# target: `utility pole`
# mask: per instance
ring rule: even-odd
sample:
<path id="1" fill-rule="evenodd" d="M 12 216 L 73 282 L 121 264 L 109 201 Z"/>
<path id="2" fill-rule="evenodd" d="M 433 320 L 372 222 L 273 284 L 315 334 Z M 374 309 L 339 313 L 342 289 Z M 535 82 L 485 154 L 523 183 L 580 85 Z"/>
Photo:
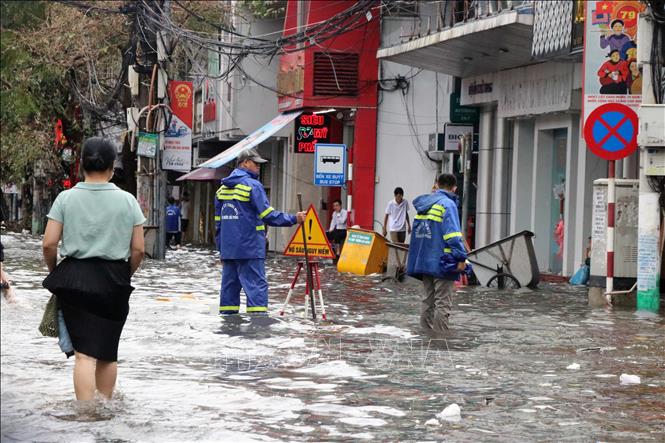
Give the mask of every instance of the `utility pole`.
<path id="1" fill-rule="evenodd" d="M 638 29 L 640 40 L 640 49 L 638 53 L 638 61 L 643 67 L 642 107 L 640 109 L 640 131 L 638 137 L 640 148 L 638 241 L 637 300 L 637 309 L 658 312 L 660 307 L 660 280 L 663 276 L 659 275 L 662 256 L 662 252 L 660 240 L 661 234 L 661 211 L 658 194 L 650 186 L 648 174 L 662 174 L 662 171 L 647 171 L 648 155 L 664 157 L 665 143 L 661 146 L 653 146 L 659 144 L 658 139 L 662 143 L 664 137 L 662 131 L 662 117 L 664 104 L 658 104 L 653 92 L 653 82 L 651 64 L 655 61 L 650 58 L 652 51 L 652 37 L 656 31 L 654 21 L 649 16 L 642 14 L 639 19 Z M 665 175 L 654 175 L 654 179 L 665 180 Z"/>
<path id="2" fill-rule="evenodd" d="M 170 0 L 162 0 L 161 5 L 157 3 L 150 4 L 144 3 L 137 6 L 137 15 L 142 13 L 155 17 L 154 21 L 146 20 L 138 22 L 140 39 L 139 44 L 142 56 L 139 64 L 129 68 L 137 73 L 133 81 L 131 73 L 129 82 L 133 90 L 132 95 L 135 95 L 137 107 L 128 112 L 128 124 L 136 123 L 136 133 L 143 127 L 147 133 L 158 133 L 157 144 L 154 157 L 137 155 L 137 198 L 142 209 L 146 215 L 146 251 L 152 259 L 165 259 L 165 237 L 166 174 L 161 167 L 161 159 L 164 143 L 164 134 L 160 131 L 159 112 L 155 112 L 160 96 L 159 92 L 166 89 L 164 85 L 158 84 L 166 78 L 165 72 L 159 62 L 165 63 L 167 58 L 159 54 L 157 41 L 159 30 L 156 24 L 161 21 L 162 15 L 166 17 L 170 16 Z"/>

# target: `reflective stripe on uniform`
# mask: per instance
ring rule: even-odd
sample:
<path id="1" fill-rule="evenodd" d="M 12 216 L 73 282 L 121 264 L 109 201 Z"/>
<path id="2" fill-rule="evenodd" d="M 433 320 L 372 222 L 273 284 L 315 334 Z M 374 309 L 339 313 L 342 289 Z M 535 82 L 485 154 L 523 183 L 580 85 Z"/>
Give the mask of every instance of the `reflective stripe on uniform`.
<path id="1" fill-rule="evenodd" d="M 455 232 L 452 232 L 444 235 L 442 239 L 447 240 L 456 237 L 461 237 L 464 235 L 460 232 L 459 231 Z"/>
<path id="2" fill-rule="evenodd" d="M 215 221 L 219 221 L 221 220 L 221 216 L 215 216 L 214 219 Z"/>
<path id="3" fill-rule="evenodd" d="M 450 248 L 444 248 L 444 252 L 447 253 L 452 253 L 452 249 Z"/>
<path id="4" fill-rule="evenodd" d="M 259 214 L 259 218 L 261 218 L 262 219 L 273 211 L 274 211 L 274 208 L 272 207 L 268 207 L 268 208 Z"/>
<path id="5" fill-rule="evenodd" d="M 424 215 L 419 214 L 415 216 L 415 219 L 424 220 L 432 220 L 438 222 L 442 222 L 443 220 L 443 218 L 435 215 L 429 214 L 422 214 Z"/>
<path id="6" fill-rule="evenodd" d="M 435 204 L 425 213 L 427 214 L 417 214 L 415 218 L 422 220 L 432 220 L 438 222 L 443 222 L 443 216 L 445 212 L 445 207 L 441 205 Z"/>
<path id="7" fill-rule="evenodd" d="M 265 225 L 258 225 L 260 226 L 256 226 L 256 231 L 265 231 Z"/>
<path id="8" fill-rule="evenodd" d="M 246 312 L 267 312 L 267 307 L 265 306 L 255 306 L 251 307 L 247 307 Z"/>
<path id="9" fill-rule="evenodd" d="M 443 216 L 445 212 L 445 208 L 441 205 L 435 204 L 429 209 L 428 214 L 437 216 L 441 217 Z"/>
<path id="10" fill-rule="evenodd" d="M 251 187 L 239 184 L 234 187 L 230 188 L 224 185 L 219 188 L 216 193 L 216 197 L 220 200 L 236 200 L 246 202 L 250 202 L 250 195 Z"/>
<path id="11" fill-rule="evenodd" d="M 219 309 L 219 311 L 238 311 L 240 307 L 241 306 L 220 306 Z"/>

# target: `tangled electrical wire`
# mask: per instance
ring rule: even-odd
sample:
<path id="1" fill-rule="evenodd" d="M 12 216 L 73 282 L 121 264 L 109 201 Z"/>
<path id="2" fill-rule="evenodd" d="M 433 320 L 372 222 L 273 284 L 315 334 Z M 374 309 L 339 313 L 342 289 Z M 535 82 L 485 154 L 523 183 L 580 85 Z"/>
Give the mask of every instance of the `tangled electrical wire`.
<path id="1" fill-rule="evenodd" d="M 649 10 L 650 15 L 654 22 L 654 29 L 650 57 L 650 63 L 652 82 L 652 89 L 656 103 L 662 104 L 665 94 L 665 0 L 646 0 Z M 647 176 L 647 182 L 653 191 L 659 193 L 659 203 L 661 210 L 665 210 L 665 177 L 659 176 Z"/>
<path id="2" fill-rule="evenodd" d="M 170 57 L 177 43 L 183 49 L 190 64 L 190 70 L 196 78 L 226 79 L 235 72 L 240 72 L 248 79 L 261 86 L 279 92 L 248 75 L 242 67 L 243 60 L 249 56 L 272 60 L 275 56 L 303 50 L 313 46 L 321 47 L 324 42 L 367 25 L 368 21 L 379 18 L 382 13 L 390 13 L 391 9 L 398 8 L 403 1 L 397 0 L 359 0 L 344 10 L 324 20 L 301 27 L 279 31 L 281 35 L 275 38 L 275 33 L 255 36 L 243 34 L 229 26 L 218 24 L 198 13 L 182 0 L 172 0 L 170 8 L 179 8 L 189 16 L 209 26 L 214 32 L 196 31 L 176 22 L 164 3 L 145 0 L 125 3 L 115 8 L 103 3 L 92 2 L 55 0 L 62 4 L 82 11 L 86 14 L 124 14 L 131 22 L 130 39 L 122 51 L 122 62 L 112 87 L 101 97 L 89 97 L 90 85 L 85 85 L 86 77 L 77 74 L 75 68 L 69 69 L 69 82 L 75 96 L 85 111 L 97 120 L 120 124 L 124 119 L 124 109 L 118 104 L 130 65 L 135 65 L 138 71 L 147 74 L 157 57 L 157 39 L 166 35 L 173 44 L 168 50 Z M 228 59 L 221 72 L 211 75 L 204 69 L 195 69 L 195 59 L 202 50 L 217 54 Z M 403 89 L 403 85 L 394 85 Z"/>
<path id="3" fill-rule="evenodd" d="M 303 29 L 273 40 L 254 36 L 244 35 L 224 27 L 212 24 L 218 31 L 229 33 L 235 38 L 220 39 L 218 34 L 211 34 L 190 30 L 174 22 L 172 18 L 162 10 L 158 3 L 147 4 L 147 0 L 140 0 L 143 7 L 136 9 L 140 18 L 145 20 L 181 41 L 185 41 L 196 46 L 231 57 L 255 55 L 271 58 L 279 54 L 299 51 L 307 47 L 316 45 L 365 25 L 367 20 L 366 14 L 376 7 L 374 0 L 360 0 L 345 10 L 323 21 L 312 24 Z M 154 7 L 160 12 L 159 16 L 145 12 Z M 176 4 L 182 7 L 182 2 L 175 0 Z"/>
<path id="4" fill-rule="evenodd" d="M 652 37 L 652 43 L 650 57 L 650 62 L 652 81 L 652 87 L 656 103 L 662 104 L 665 94 L 665 60 L 665 0 L 645 0 L 650 10 L 650 15 L 654 22 L 654 31 Z"/>

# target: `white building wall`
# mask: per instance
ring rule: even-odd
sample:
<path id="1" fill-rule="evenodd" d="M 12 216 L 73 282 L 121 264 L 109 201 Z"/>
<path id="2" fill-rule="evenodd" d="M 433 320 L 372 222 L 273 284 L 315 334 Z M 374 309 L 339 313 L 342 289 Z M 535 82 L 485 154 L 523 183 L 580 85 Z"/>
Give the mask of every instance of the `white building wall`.
<path id="1" fill-rule="evenodd" d="M 514 234 L 523 230 L 531 230 L 531 210 L 532 206 L 531 195 L 534 173 L 533 169 L 534 141 L 534 119 L 521 119 L 514 122 L 513 159 L 511 189 L 511 211 L 509 234 Z"/>
<path id="2" fill-rule="evenodd" d="M 493 129 L 495 121 L 495 109 L 491 107 L 482 108 L 480 115 L 479 133 L 478 174 L 477 185 L 476 230 L 475 247 L 480 248 L 490 243 L 491 223 L 490 217 L 493 186 L 492 188 L 493 174 L 493 152 L 492 148 L 493 140 Z"/>
<path id="3" fill-rule="evenodd" d="M 510 195 L 511 165 L 511 157 L 512 153 L 511 138 L 509 133 L 512 124 L 505 118 L 496 118 L 494 138 L 492 144 L 492 148 L 494 160 L 493 164 L 492 197 L 492 213 L 490 216 L 490 238 L 492 243 L 506 237 L 508 233 L 509 214 L 511 197 Z"/>
<path id="4" fill-rule="evenodd" d="M 427 158 L 429 134 L 443 131 L 443 124 L 449 121 L 449 97 L 453 90 L 453 78 L 447 75 L 430 71 L 419 72 L 420 69 L 385 61 L 381 65 L 380 76 L 384 79 L 390 79 L 401 75 L 407 79 L 409 85 L 405 95 L 400 89 L 392 92 L 380 91 L 378 111 L 376 177 L 374 209 L 375 217 L 374 230 L 381 231 L 386 205 L 393 197 L 394 187 L 401 186 L 405 192 L 405 198 L 411 202 L 416 196 L 430 192 L 433 183 L 441 168 L 441 164 Z M 382 22 L 382 47 L 395 43 L 403 29 L 408 29 L 415 19 L 397 18 L 385 18 Z M 387 81 L 382 83 L 384 87 L 390 88 L 395 82 Z M 415 214 L 413 207 L 410 212 L 411 221 Z"/>

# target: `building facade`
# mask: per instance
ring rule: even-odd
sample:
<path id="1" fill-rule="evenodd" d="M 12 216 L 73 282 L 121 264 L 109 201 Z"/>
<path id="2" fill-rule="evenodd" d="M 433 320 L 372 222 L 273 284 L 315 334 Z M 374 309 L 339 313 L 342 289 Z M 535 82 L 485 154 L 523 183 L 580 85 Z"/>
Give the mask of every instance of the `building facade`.
<path id="1" fill-rule="evenodd" d="M 591 232 L 593 180 L 607 175 L 607 162 L 591 154 L 584 145 L 581 120 L 582 90 L 582 37 L 584 17 L 584 2 L 572 1 L 478 1 L 470 8 L 468 2 L 447 2 L 452 6 L 445 14 L 445 27 L 408 42 L 383 48 L 377 53 L 380 59 L 438 71 L 461 78 L 461 105 L 478 107 L 480 112 L 475 247 L 483 246 L 525 229 L 535 233 L 535 248 L 540 270 L 570 276 L 584 260 L 585 245 Z M 638 178 L 637 154 L 618 163 L 618 178 Z"/>

